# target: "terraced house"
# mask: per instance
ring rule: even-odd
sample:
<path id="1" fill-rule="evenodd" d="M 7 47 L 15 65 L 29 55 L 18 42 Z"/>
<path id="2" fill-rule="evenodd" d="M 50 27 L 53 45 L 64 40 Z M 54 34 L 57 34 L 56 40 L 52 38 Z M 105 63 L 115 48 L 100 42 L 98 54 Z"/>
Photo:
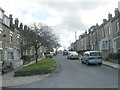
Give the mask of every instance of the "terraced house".
<path id="1" fill-rule="evenodd" d="M 20 56 L 20 50 L 19 43 L 20 35 L 18 29 L 18 19 L 15 19 L 15 24 L 13 24 L 13 20 L 12 15 L 9 15 L 9 17 L 4 14 L 4 11 L 1 7 L 0 10 L 0 61 L 5 63 L 7 64 L 11 64 L 13 67 L 14 68 L 18 67 L 21 63 Z"/>
<path id="2" fill-rule="evenodd" d="M 113 39 L 113 48 L 114 52 L 120 52 L 120 13 L 118 9 L 116 8 L 115 12 L 115 16 L 112 20 L 111 23 L 112 21 L 112 27 L 113 33 L 112 31 Z"/>
<path id="3" fill-rule="evenodd" d="M 118 9 L 119 8 L 115 8 L 115 12 L 114 10 L 115 14 L 113 18 L 112 14 L 109 13 L 108 15 L 108 19 L 103 19 L 103 23 L 100 25 L 97 24 L 92 26 L 88 29 L 88 32 L 83 33 L 85 34 L 80 35 L 79 39 L 75 42 L 72 44 L 72 48 L 76 50 L 82 51 L 83 50 L 95 50 L 99 51 L 103 54 L 104 58 L 107 58 L 109 53 L 113 53 L 113 52 L 115 53 L 120 52 L 120 13 Z M 77 42 L 79 42 L 79 46 L 78 44 Z"/>

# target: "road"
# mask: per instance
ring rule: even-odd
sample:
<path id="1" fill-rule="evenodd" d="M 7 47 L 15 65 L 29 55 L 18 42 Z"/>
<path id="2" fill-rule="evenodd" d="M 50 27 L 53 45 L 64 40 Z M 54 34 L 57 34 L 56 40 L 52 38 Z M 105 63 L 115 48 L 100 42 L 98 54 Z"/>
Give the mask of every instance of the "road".
<path id="1" fill-rule="evenodd" d="M 97 65 L 93 65 L 87 66 L 84 64 L 83 64 L 78 60 L 67 60 L 67 58 L 61 54 L 60 54 L 55 57 L 56 62 L 59 64 L 59 72 L 56 72 L 50 76 L 46 78 L 36 82 L 28 84 L 12 87 L 15 88 L 118 88 L 118 70 L 110 67 L 108 67 L 104 65 L 99 66 Z"/>

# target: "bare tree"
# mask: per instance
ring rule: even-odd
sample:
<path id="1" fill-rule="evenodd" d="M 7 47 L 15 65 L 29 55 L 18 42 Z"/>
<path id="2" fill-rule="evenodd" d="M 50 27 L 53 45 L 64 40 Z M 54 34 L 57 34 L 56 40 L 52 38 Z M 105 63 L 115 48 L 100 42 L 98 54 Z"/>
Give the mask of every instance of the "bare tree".
<path id="1" fill-rule="evenodd" d="M 36 53 L 35 54 L 36 58 L 35 59 L 37 64 L 38 54 L 38 50 L 41 46 L 48 47 L 48 48 L 52 47 L 53 44 L 58 43 L 55 41 L 58 41 L 58 39 L 56 35 L 52 33 L 52 30 L 50 29 L 51 28 L 46 25 L 40 24 L 42 23 L 36 24 L 34 23 L 33 25 L 29 27 L 31 31 L 29 39 L 31 44 L 32 44 L 32 47 L 33 45 Z"/>
<path id="2" fill-rule="evenodd" d="M 32 24 L 32 25 L 28 27 L 25 25 L 23 30 L 22 28 L 22 24 L 20 29 L 21 43 L 21 50 L 24 50 L 32 46 L 34 47 L 35 51 L 35 58 L 37 64 L 38 54 L 38 50 L 41 46 L 46 47 L 47 47 L 49 51 L 50 48 L 57 46 L 55 45 L 58 45 L 58 41 L 59 39 L 53 32 L 52 34 L 52 30 L 46 25 L 41 24 L 43 23 L 35 24 L 36 23 Z"/>

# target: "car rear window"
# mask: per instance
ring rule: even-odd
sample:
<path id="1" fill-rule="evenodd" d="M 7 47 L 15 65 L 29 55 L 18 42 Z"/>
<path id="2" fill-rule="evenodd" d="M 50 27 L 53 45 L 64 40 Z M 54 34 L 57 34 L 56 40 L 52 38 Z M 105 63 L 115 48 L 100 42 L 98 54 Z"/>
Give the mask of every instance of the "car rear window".
<path id="1" fill-rule="evenodd" d="M 92 52 L 91 51 L 90 56 L 100 56 L 102 55 L 98 52 Z"/>

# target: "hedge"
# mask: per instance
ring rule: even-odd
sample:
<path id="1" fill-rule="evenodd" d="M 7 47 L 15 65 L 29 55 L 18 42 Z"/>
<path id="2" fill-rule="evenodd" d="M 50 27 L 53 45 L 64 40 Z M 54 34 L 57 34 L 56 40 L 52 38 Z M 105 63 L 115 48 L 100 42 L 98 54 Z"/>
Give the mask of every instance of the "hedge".
<path id="1" fill-rule="evenodd" d="M 23 60 L 23 64 L 30 62 L 31 59 L 29 55 L 24 55 L 20 58 Z"/>
<path id="2" fill-rule="evenodd" d="M 33 70 L 29 71 L 30 70 L 27 71 L 21 70 L 14 72 L 14 76 L 27 76 L 38 75 L 51 73 L 55 70 L 56 66 L 51 67 L 53 68 L 42 68 L 37 70 Z"/>
<path id="3" fill-rule="evenodd" d="M 23 67 L 19 69 L 14 72 L 14 76 L 28 76 L 35 75 L 46 74 L 50 73 L 55 70 L 56 66 L 57 66 L 56 62 L 52 59 L 48 58 L 47 59 L 45 58 L 39 61 L 37 62 L 39 63 L 34 63 L 28 66 L 24 67 Z"/>
<path id="4" fill-rule="evenodd" d="M 109 59 L 113 59 L 118 60 L 120 59 L 120 53 L 110 53 L 108 56 Z"/>

